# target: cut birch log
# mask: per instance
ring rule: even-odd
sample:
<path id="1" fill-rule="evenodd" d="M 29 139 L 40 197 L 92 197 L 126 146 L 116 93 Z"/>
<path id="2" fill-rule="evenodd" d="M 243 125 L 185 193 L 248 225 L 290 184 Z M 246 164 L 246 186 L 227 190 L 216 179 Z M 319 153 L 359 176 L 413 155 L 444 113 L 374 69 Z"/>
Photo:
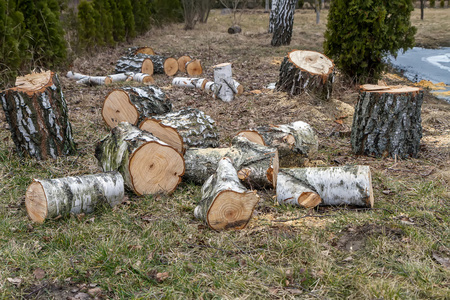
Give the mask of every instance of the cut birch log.
<path id="1" fill-rule="evenodd" d="M 228 33 L 230 34 L 234 34 L 241 33 L 242 30 L 240 26 L 236 25 L 234 25 L 228 28 Z"/>
<path id="2" fill-rule="evenodd" d="M 334 70 L 334 62 L 321 53 L 313 51 L 299 50 L 293 50 L 285 57 L 280 67 L 279 79 L 275 87 L 280 91 L 284 91 L 292 95 L 307 93 L 314 96 L 323 101 L 327 101 L 331 99 L 333 84 L 335 75 Z"/>
<path id="3" fill-rule="evenodd" d="M 202 198 L 194 212 L 195 217 L 204 221 L 211 228 L 215 230 L 241 229 L 245 228 L 252 216 L 254 208 L 259 201 L 259 197 L 255 191 L 248 191 L 240 182 L 235 169 L 230 159 L 225 157 L 218 162 L 217 170 L 215 174 L 208 178 L 202 187 Z"/>
<path id="4" fill-rule="evenodd" d="M 126 87 L 114 90 L 107 95 L 103 103 L 102 112 L 102 117 L 109 127 L 113 128 L 120 122 L 125 121 L 130 123 L 136 125 L 147 117 L 155 115 L 164 114 L 172 111 L 172 104 L 166 97 L 165 93 L 159 88 L 149 85 L 151 86 L 139 87 Z"/>
<path id="5" fill-rule="evenodd" d="M 183 56 L 182 56 L 177 60 L 178 64 L 178 68 L 180 72 L 186 72 L 186 63 L 192 60 L 191 56 L 185 55 Z"/>
<path id="6" fill-rule="evenodd" d="M 214 93 L 214 95 L 218 94 L 219 88 L 220 90 L 220 85 L 215 84 L 215 83 L 203 78 L 180 77 L 175 77 L 172 81 L 172 85 L 175 86 L 190 88 L 195 88 L 210 91 Z M 243 94 L 244 88 L 242 85 L 234 79 L 232 79 L 232 83 L 234 86 L 234 90 L 237 91 L 237 95 Z"/>
<path id="7" fill-rule="evenodd" d="M 140 54 L 153 55 L 155 55 L 156 54 L 152 48 L 147 46 L 143 46 L 145 47 L 131 47 L 127 49 L 125 56 L 132 56 Z"/>
<path id="8" fill-rule="evenodd" d="M 313 128 L 308 124 L 302 121 L 298 121 L 289 124 L 264 126 L 239 132 L 237 136 L 242 136 L 248 138 L 249 140 L 259 144 L 277 148 L 279 152 L 280 157 L 294 152 L 310 158 L 314 157 L 317 153 L 318 149 L 318 138 Z"/>
<path id="9" fill-rule="evenodd" d="M 283 173 L 284 175 L 289 176 L 316 191 L 320 196 L 322 200 L 321 205 L 347 205 L 373 208 L 374 200 L 370 167 L 368 166 L 344 166 L 342 167 L 297 168 L 280 168 L 279 174 Z M 282 181 L 277 184 L 277 194 L 283 195 L 289 187 L 285 185 L 285 181 Z"/>
<path id="10" fill-rule="evenodd" d="M 182 110 L 152 117 L 144 120 L 139 126 L 141 130 L 146 130 L 164 142 L 172 146 L 181 153 L 185 152 L 185 144 L 189 147 L 207 148 L 210 147 L 218 147 L 219 143 L 219 134 L 214 120 L 203 112 L 197 109 L 188 107 Z"/>
<path id="11" fill-rule="evenodd" d="M 186 63 L 185 67 L 186 73 L 190 76 L 198 76 L 202 74 L 203 73 L 203 69 L 201 63 L 201 61 L 197 59 L 194 59 L 187 62 Z"/>
<path id="12" fill-rule="evenodd" d="M 138 195 L 162 193 L 169 193 L 173 192 L 181 180 L 185 167 L 183 156 L 177 150 L 148 133 L 126 122 L 121 122 L 97 145 L 95 155 L 104 171 L 118 171 L 122 174 L 126 186 Z"/>
<path id="13" fill-rule="evenodd" d="M 234 99 L 234 95 L 239 93 L 237 88 L 232 77 L 232 72 L 231 63 L 223 63 L 212 67 L 214 68 L 214 83 L 220 87 L 216 89 L 215 96 L 218 98 L 226 102 L 230 102 Z"/>
<path id="14" fill-rule="evenodd" d="M 12 138 L 15 144 L 17 152 L 20 156 L 29 156 L 39 160 L 43 160 L 65 155 L 71 155 L 76 153 L 75 143 L 73 139 L 71 125 L 68 116 L 68 109 L 58 77 L 55 73 L 48 71 L 41 73 L 35 73 L 29 74 L 23 77 L 18 77 L 16 81 L 16 87 L 6 90 L 0 92 L 0 96 L 5 116 L 10 128 Z"/>
<path id="15" fill-rule="evenodd" d="M 121 73 L 104 76 L 90 76 L 70 71 L 66 75 L 66 77 L 76 80 L 76 84 L 83 84 L 92 86 L 99 85 L 107 85 L 115 82 L 130 81 L 134 81 L 146 84 L 154 83 L 154 79 L 151 75 L 143 73 L 134 73 L 130 72 L 126 73 Z"/>
<path id="16" fill-rule="evenodd" d="M 119 59 L 116 64 L 115 73 L 126 73 L 130 72 L 135 73 L 143 73 L 153 75 L 154 71 L 154 65 L 152 61 L 149 57 L 151 55 L 139 54 L 138 55 L 124 56 Z"/>
<path id="17" fill-rule="evenodd" d="M 378 157 L 385 157 L 389 156 L 402 158 L 417 157 L 420 146 L 420 140 L 422 136 L 421 115 L 421 108 L 423 101 L 423 90 L 417 87 L 401 86 L 388 86 L 364 85 L 360 87 L 359 99 L 354 114 L 351 135 L 351 144 L 354 153 L 359 154 L 372 155 Z"/>
<path id="18" fill-rule="evenodd" d="M 31 183 L 26 192 L 25 201 L 27 213 L 31 220 L 38 223 L 43 223 L 46 219 L 50 219 L 71 214 L 90 213 L 98 206 L 104 204 L 108 204 L 112 207 L 122 202 L 124 195 L 124 183 L 122 175 L 118 172 L 110 172 L 93 175 L 78 176 L 44 180 L 36 179 Z"/>
<path id="19" fill-rule="evenodd" d="M 138 56 L 146 57 L 152 60 L 153 64 L 153 68 L 154 74 L 167 74 L 165 75 L 171 76 L 175 75 L 178 71 L 178 61 L 174 58 L 170 57 L 166 57 L 158 55 L 150 55 L 138 54 Z"/>
<path id="20" fill-rule="evenodd" d="M 143 73 L 134 73 L 136 74 L 132 74 L 131 77 L 133 81 L 142 83 L 147 84 L 154 84 L 154 79 L 151 75 Z M 114 83 L 114 80 L 113 81 Z"/>
<path id="21" fill-rule="evenodd" d="M 196 148 L 191 148 L 187 149 L 184 156 L 185 160 L 186 168 L 184 179 L 192 182 L 196 184 L 203 184 L 209 176 L 214 173 L 221 158 L 228 157 L 232 160 L 234 166 L 238 171 L 238 176 L 244 184 L 253 188 L 275 188 L 276 186 L 279 166 L 278 153 L 277 149 L 264 146 L 251 142 L 247 139 L 242 137 L 234 137 L 232 141 L 232 146 L 228 148 L 206 148 L 202 149 Z"/>
<path id="22" fill-rule="evenodd" d="M 287 174 L 281 171 L 278 174 L 277 185 L 276 189 L 277 195 L 277 199 L 280 204 L 287 204 L 307 208 L 311 208 L 315 207 L 321 203 L 321 199 L 320 196 L 313 187 L 291 175 Z"/>

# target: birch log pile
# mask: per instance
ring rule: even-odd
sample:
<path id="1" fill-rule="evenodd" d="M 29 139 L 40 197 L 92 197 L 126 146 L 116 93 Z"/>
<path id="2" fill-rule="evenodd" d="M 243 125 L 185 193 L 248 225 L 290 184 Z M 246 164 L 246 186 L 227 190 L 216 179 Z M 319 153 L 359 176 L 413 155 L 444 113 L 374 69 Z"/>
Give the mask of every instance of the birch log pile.
<path id="1" fill-rule="evenodd" d="M 118 171 L 122 174 L 126 186 L 138 195 L 162 193 L 169 193 L 173 192 L 181 180 L 182 175 L 184 174 L 185 166 L 183 157 L 177 150 L 148 133 L 126 122 L 121 122 L 97 145 L 95 155 L 104 171 Z"/>
<path id="2" fill-rule="evenodd" d="M 136 55 L 123 56 L 117 61 L 115 69 L 115 73 L 144 73 L 149 75 L 153 75 L 154 71 L 154 64 L 149 55 L 141 54 Z"/>
<path id="3" fill-rule="evenodd" d="M 318 139 L 313 128 L 308 124 L 302 121 L 299 121 L 288 124 L 278 125 L 263 126 L 248 130 L 241 131 L 236 135 L 245 137 L 251 141 L 259 144 L 277 148 L 279 152 L 280 158 L 293 152 L 310 158 L 316 156 L 318 149 Z"/>
<path id="4" fill-rule="evenodd" d="M 153 66 L 153 70 L 154 74 L 165 74 L 169 76 L 171 76 L 175 75 L 178 71 L 178 62 L 175 58 L 162 56 L 158 55 L 150 55 L 138 54 L 138 56 L 147 57 L 152 60 Z"/>
<path id="5" fill-rule="evenodd" d="M 240 229 L 245 228 L 252 216 L 254 208 L 259 201 L 259 197 L 255 191 L 248 191 L 240 182 L 235 168 L 229 158 L 225 157 L 219 160 L 215 174 L 211 175 L 202 187 L 202 198 L 194 212 L 195 217 L 204 221 L 211 228 L 215 230 Z"/>
<path id="6" fill-rule="evenodd" d="M 55 158 L 59 156 L 75 154 L 76 150 L 75 143 L 73 139 L 71 125 L 68 116 L 68 109 L 58 77 L 55 73 L 48 71 L 41 73 L 33 73 L 16 79 L 15 87 L 7 90 L 1 91 L 0 94 L 2 105 L 17 152 L 21 156 L 29 156 L 39 160 L 44 160 L 50 158 Z"/>
<path id="7" fill-rule="evenodd" d="M 186 73 L 190 76 L 198 76 L 202 74 L 203 73 L 203 69 L 201 63 L 201 61 L 197 59 L 193 59 L 188 61 L 187 61 L 185 65 L 185 69 Z"/>
<path id="8" fill-rule="evenodd" d="M 185 146 L 202 148 L 215 147 L 219 147 L 219 133 L 214 120 L 203 112 L 197 109 L 188 107 L 179 111 L 155 116 L 146 119 L 140 123 L 140 129 L 149 132 L 164 142 L 172 146 L 181 153 L 185 153 Z"/>
<path id="9" fill-rule="evenodd" d="M 373 194 L 371 174 L 369 166 L 345 166 L 341 167 L 296 168 L 281 168 L 279 171 L 279 177 L 277 183 L 277 198 L 280 203 L 290 202 L 290 198 L 298 198 L 298 193 L 304 186 L 308 187 L 319 195 L 322 200 L 321 205 L 345 205 L 365 207 L 373 207 L 374 198 Z M 293 185 L 300 183 L 300 187 L 296 192 L 296 189 Z"/>
<path id="10" fill-rule="evenodd" d="M 286 92 L 292 95 L 307 93 L 314 96 L 323 101 L 327 101 L 331 99 L 333 84 L 335 75 L 334 72 L 334 62 L 321 53 L 313 51 L 297 50 L 293 50 L 285 57 L 280 67 L 279 79 L 276 85 L 277 90 Z"/>
<path id="11" fill-rule="evenodd" d="M 186 63 L 192 60 L 192 58 L 191 57 L 187 55 L 182 55 L 184 56 L 179 57 L 177 61 L 178 63 L 178 68 L 180 72 L 186 72 Z"/>
<path id="12" fill-rule="evenodd" d="M 126 87 L 119 89 L 115 89 L 106 96 L 102 108 L 102 116 L 107 125 L 112 128 L 116 126 L 120 122 L 125 121 L 131 124 L 136 125 L 147 117 L 168 113 L 172 111 L 172 104 L 166 97 L 165 93 L 160 89 L 158 87 L 149 85 L 144 87 Z"/>
<path id="13" fill-rule="evenodd" d="M 134 56 L 139 54 L 154 55 L 156 54 L 152 47 L 145 46 L 141 46 L 139 47 L 132 47 L 128 48 L 125 54 L 125 56 Z"/>
<path id="14" fill-rule="evenodd" d="M 254 188 L 276 188 L 279 165 L 278 152 L 276 148 L 271 148 L 254 143 L 243 137 L 234 137 L 232 141 L 232 146 L 228 148 L 191 148 L 187 149 L 184 156 L 186 168 L 184 179 L 197 184 L 203 184 L 211 175 L 215 173 L 218 163 L 223 157 L 229 157 L 238 171 L 238 177 L 245 185 Z"/>
<path id="15" fill-rule="evenodd" d="M 359 99 L 355 109 L 351 134 L 351 144 L 354 153 L 359 154 L 372 155 L 378 157 L 385 157 L 389 156 L 402 158 L 417 157 L 420 146 L 420 140 L 422 136 L 421 115 L 421 108 L 423 101 L 423 90 L 417 87 L 401 86 L 390 86 L 364 85 L 360 87 Z"/>
<path id="16" fill-rule="evenodd" d="M 46 219 L 50 219 L 71 214 L 90 213 L 99 205 L 107 204 L 112 207 L 122 202 L 124 195 L 124 183 L 122 175 L 118 172 L 109 172 L 92 175 L 78 176 L 44 180 L 36 179 L 31 183 L 26 192 L 25 201 L 27 213 L 31 220 L 38 223 L 43 223 Z"/>

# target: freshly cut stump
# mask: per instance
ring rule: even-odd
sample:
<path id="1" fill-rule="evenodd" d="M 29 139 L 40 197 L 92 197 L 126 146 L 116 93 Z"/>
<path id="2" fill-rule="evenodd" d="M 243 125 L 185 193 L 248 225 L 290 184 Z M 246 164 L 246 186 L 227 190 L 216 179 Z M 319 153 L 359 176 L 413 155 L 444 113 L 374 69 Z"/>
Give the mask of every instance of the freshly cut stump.
<path id="1" fill-rule="evenodd" d="M 322 199 L 321 205 L 347 205 L 364 207 L 368 207 L 372 208 L 374 200 L 370 168 L 369 166 L 345 166 L 343 167 L 300 168 L 281 168 L 278 173 L 290 177 L 294 180 L 300 182 L 318 193 Z M 277 185 L 277 193 L 283 194 L 289 187 L 284 180 Z"/>
<path id="2" fill-rule="evenodd" d="M 234 166 L 238 171 L 239 179 L 247 186 L 254 188 L 276 188 L 279 165 L 278 152 L 276 148 L 264 146 L 251 142 L 247 139 L 242 137 L 235 137 L 232 141 L 232 146 L 228 148 L 206 148 L 202 149 L 196 148 L 188 148 L 184 156 L 186 165 L 186 169 L 184 179 L 192 182 L 196 184 L 202 184 L 214 173 L 221 158 L 228 157 L 232 160 Z"/>
<path id="3" fill-rule="evenodd" d="M 145 47 L 132 47 L 128 48 L 127 53 L 126 51 L 126 56 L 134 56 L 139 54 L 154 55 L 156 54 L 152 48 L 147 46 L 143 46 Z"/>
<path id="4" fill-rule="evenodd" d="M 124 56 L 117 61 L 115 71 L 117 73 L 126 73 L 130 72 L 135 73 L 144 73 L 149 75 L 153 75 L 154 71 L 154 64 L 150 58 L 149 59 L 150 55 L 140 54 L 136 55 Z"/>
<path id="5" fill-rule="evenodd" d="M 364 85 L 360 87 L 359 99 L 356 106 L 352 125 L 351 140 L 352 148 L 354 153 L 382 157 L 388 156 L 401 158 L 416 157 L 419 151 L 422 134 L 421 117 L 421 108 L 423 101 L 423 90 L 417 87 L 403 86 L 388 86 Z"/>
<path id="6" fill-rule="evenodd" d="M 68 109 L 58 77 L 55 73 L 49 71 L 41 73 L 35 73 L 29 74 L 23 77 L 18 77 L 16 81 L 16 87 L 6 90 L 0 92 L 0 96 L 5 116 L 10 128 L 12 138 L 15 144 L 17 152 L 20 156 L 27 156 L 32 157 L 38 160 L 45 160 L 49 158 L 55 158 L 59 156 L 71 155 L 76 153 L 75 143 L 73 139 L 71 126 L 68 115 Z"/>
<path id="7" fill-rule="evenodd" d="M 307 208 L 311 208 L 315 207 L 321 203 L 321 198 L 320 196 L 313 187 L 304 182 L 299 180 L 295 177 L 280 171 L 278 174 L 277 187 L 276 191 L 277 193 L 277 199 L 280 204 L 287 204 Z"/>
<path id="8" fill-rule="evenodd" d="M 124 195 L 124 183 L 122 175 L 118 172 L 109 172 L 93 175 L 77 176 L 46 180 L 34 179 L 26 191 L 25 202 L 28 215 L 34 222 L 42 223 L 47 219 L 51 219 L 60 216 L 71 214 L 90 213 L 98 206 L 104 204 L 108 204 L 112 207 L 122 202 Z"/>
<path id="9" fill-rule="evenodd" d="M 136 125 L 147 117 L 155 115 L 164 114 L 172 111 L 172 104 L 166 97 L 165 93 L 160 89 L 158 87 L 149 85 L 144 87 L 126 87 L 114 90 L 107 95 L 103 103 L 102 112 L 102 117 L 109 127 L 113 128 L 120 122 L 126 121 L 131 124 Z"/>
<path id="10" fill-rule="evenodd" d="M 185 169 L 184 159 L 178 151 L 169 145 L 161 141 L 149 133 L 142 130 L 126 122 L 121 122 L 97 145 L 95 155 L 104 171 L 119 171 L 124 178 L 126 186 L 138 195 L 162 193 L 172 193 L 180 182 Z"/>
<path id="11" fill-rule="evenodd" d="M 280 67 L 279 79 L 276 85 L 277 90 L 286 92 L 292 95 L 307 93 L 314 96 L 323 101 L 327 101 L 331 99 L 333 84 L 335 75 L 334 72 L 334 65 L 333 61 L 321 53 L 313 51 L 299 50 L 293 50 L 285 57 Z"/>
<path id="12" fill-rule="evenodd" d="M 313 157 L 317 154 L 318 148 L 318 138 L 313 128 L 308 124 L 302 121 L 299 121 L 288 124 L 282 125 L 277 125 L 263 126 L 252 129 L 239 132 L 237 136 L 242 136 L 248 138 L 249 140 L 259 144 L 277 148 L 281 157 L 289 154 L 293 152 L 300 154 L 306 157 Z"/>
<path id="13" fill-rule="evenodd" d="M 186 63 L 185 67 L 186 73 L 190 76 L 198 76 L 202 74 L 203 73 L 203 69 L 200 60 L 196 59 L 194 59 L 187 62 Z"/>
<path id="14" fill-rule="evenodd" d="M 184 144 L 190 147 L 204 148 L 213 147 L 217 147 L 219 144 L 219 136 L 217 128 L 213 119 L 202 111 L 194 108 L 186 108 L 177 112 L 173 112 L 145 119 L 140 125 L 140 129 L 148 131 L 161 140 L 172 146 L 182 153 L 186 152 Z"/>
<path id="15" fill-rule="evenodd" d="M 186 72 L 186 63 L 192 60 L 191 56 L 185 55 L 183 56 L 182 56 L 177 60 L 178 64 L 178 68 L 180 72 Z"/>
<path id="16" fill-rule="evenodd" d="M 252 216 L 254 208 L 259 201 L 259 197 L 255 191 L 248 191 L 240 182 L 235 169 L 229 158 L 226 157 L 219 160 L 216 173 L 207 180 L 202 187 L 202 198 L 194 212 L 195 217 L 206 222 L 209 227 L 215 230 L 220 230 L 235 229 L 237 230 L 245 228 Z"/>

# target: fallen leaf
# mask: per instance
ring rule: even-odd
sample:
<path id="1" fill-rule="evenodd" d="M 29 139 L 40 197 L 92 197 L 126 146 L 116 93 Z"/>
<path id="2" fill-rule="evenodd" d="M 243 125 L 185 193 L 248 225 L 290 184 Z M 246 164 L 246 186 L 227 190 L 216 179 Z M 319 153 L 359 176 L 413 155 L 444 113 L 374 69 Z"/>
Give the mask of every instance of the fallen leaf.
<path id="1" fill-rule="evenodd" d="M 263 92 L 260 90 L 253 90 L 248 93 L 255 94 L 260 94 Z"/>
<path id="2" fill-rule="evenodd" d="M 156 279 L 158 282 L 162 282 L 169 277 L 169 273 L 168 272 L 164 272 L 162 273 L 157 273 L 156 275 Z"/>
<path id="3" fill-rule="evenodd" d="M 444 257 L 439 253 L 437 252 L 433 252 L 432 255 L 435 260 L 445 268 L 448 269 L 450 269 L 450 258 L 446 257 Z"/>
<path id="4" fill-rule="evenodd" d="M 44 270 L 40 268 L 36 268 L 33 273 L 33 274 L 35 278 L 35 279 L 40 280 L 44 278 L 46 273 L 45 272 Z"/>
<path id="5" fill-rule="evenodd" d="M 277 288 L 269 288 L 269 293 L 272 295 L 276 295 L 278 293 L 279 289 Z"/>
<path id="6" fill-rule="evenodd" d="M 386 195 L 388 195 L 392 192 L 389 190 L 383 190 L 382 193 Z"/>
<path id="7" fill-rule="evenodd" d="M 138 250 L 142 249 L 142 246 L 140 245 L 130 245 L 129 244 L 128 249 L 133 250 Z"/>
<path id="8" fill-rule="evenodd" d="M 337 119 L 334 121 L 338 124 L 343 125 L 343 120 L 341 119 Z"/>
<path id="9" fill-rule="evenodd" d="M 99 293 L 100 295 L 102 291 L 100 287 L 94 287 L 96 288 L 92 288 L 88 290 L 88 294 L 94 297 L 99 295 Z"/>
<path id="10" fill-rule="evenodd" d="M 7 278 L 7 281 L 14 285 L 18 287 L 20 286 L 23 280 L 21 278 L 17 277 L 15 278 Z"/>

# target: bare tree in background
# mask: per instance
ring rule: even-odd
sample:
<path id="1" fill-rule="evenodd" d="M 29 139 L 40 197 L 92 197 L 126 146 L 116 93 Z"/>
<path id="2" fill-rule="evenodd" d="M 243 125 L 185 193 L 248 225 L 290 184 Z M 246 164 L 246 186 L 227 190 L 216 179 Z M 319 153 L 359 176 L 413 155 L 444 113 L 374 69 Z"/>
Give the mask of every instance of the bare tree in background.
<path id="1" fill-rule="evenodd" d="M 208 19 L 212 4 L 214 0 L 181 0 L 183 8 L 185 24 L 185 30 L 192 30 L 197 22 L 198 21 L 201 23 L 206 23 Z"/>
<path id="2" fill-rule="evenodd" d="M 241 8 L 241 11 L 238 15 L 238 9 L 239 7 L 244 8 L 246 7 L 248 0 L 220 0 L 220 3 L 225 7 L 231 10 L 233 18 L 233 22 L 232 26 L 240 25 L 240 21 L 242 16 L 243 11 Z"/>

